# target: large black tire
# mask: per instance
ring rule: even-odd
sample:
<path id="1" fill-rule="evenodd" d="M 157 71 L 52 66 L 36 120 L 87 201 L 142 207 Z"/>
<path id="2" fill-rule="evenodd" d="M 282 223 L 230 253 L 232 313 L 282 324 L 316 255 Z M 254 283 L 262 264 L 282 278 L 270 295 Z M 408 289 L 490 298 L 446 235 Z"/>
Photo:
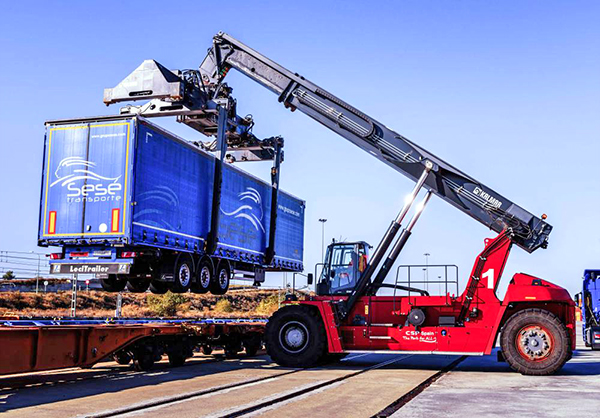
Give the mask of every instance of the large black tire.
<path id="1" fill-rule="evenodd" d="M 149 280 L 141 279 L 133 279 L 127 281 L 127 290 L 133 293 L 143 293 L 147 291 L 149 287 L 150 283 L 150 281 Z"/>
<path id="2" fill-rule="evenodd" d="M 228 263 L 221 261 L 216 269 L 216 273 L 213 278 L 210 285 L 210 290 L 212 294 L 217 295 L 222 295 L 226 293 L 229 287 L 231 278 L 231 273 L 230 268 Z"/>
<path id="3" fill-rule="evenodd" d="M 201 346 L 201 352 L 205 355 L 211 355 L 213 351 L 213 348 L 210 346 L 205 345 Z"/>
<path id="4" fill-rule="evenodd" d="M 180 254 L 175 262 L 175 266 L 173 274 L 174 281 L 172 284 L 171 291 L 175 293 L 183 293 L 187 292 L 190 288 L 193 280 L 194 270 L 194 263 L 192 257 L 187 254 Z"/>
<path id="5" fill-rule="evenodd" d="M 254 357 L 262 347 L 262 341 L 258 338 L 253 338 L 251 339 L 247 339 L 249 340 L 243 342 L 244 349 L 247 356 L 250 357 Z"/>
<path id="6" fill-rule="evenodd" d="M 207 293 L 210 289 L 211 282 L 213 281 L 214 269 L 212 263 L 207 258 L 203 258 L 198 265 L 196 277 L 196 281 L 191 285 L 191 292 L 196 293 L 202 294 Z"/>
<path id="7" fill-rule="evenodd" d="M 535 308 L 520 311 L 512 315 L 506 322 L 502 330 L 501 341 L 501 347 L 505 360 L 514 370 L 526 375 L 549 375 L 558 371 L 568 360 L 572 352 L 568 331 L 560 319 L 550 312 Z"/>
<path id="8" fill-rule="evenodd" d="M 118 279 L 116 275 L 112 274 L 106 279 L 100 279 L 100 282 L 103 289 L 108 292 L 119 292 L 124 290 L 127 283 L 127 281 Z"/>
<path id="9" fill-rule="evenodd" d="M 170 286 L 167 282 L 155 281 L 154 280 L 150 282 L 149 290 L 154 294 L 163 294 L 167 293 L 170 287 Z"/>
<path id="10" fill-rule="evenodd" d="M 321 362 L 327 353 L 327 342 L 325 328 L 318 310 L 307 306 L 299 305 L 288 305 L 275 312 L 268 322 L 265 335 L 267 352 L 273 361 L 284 367 L 311 367 Z"/>

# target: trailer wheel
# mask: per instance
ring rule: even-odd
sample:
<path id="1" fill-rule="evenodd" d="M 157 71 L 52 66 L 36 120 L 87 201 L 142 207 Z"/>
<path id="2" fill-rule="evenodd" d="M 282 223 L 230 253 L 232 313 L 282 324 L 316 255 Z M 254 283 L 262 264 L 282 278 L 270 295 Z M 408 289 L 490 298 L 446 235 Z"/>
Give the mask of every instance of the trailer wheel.
<path id="1" fill-rule="evenodd" d="M 133 293 L 143 293 L 147 291 L 149 287 L 150 283 L 150 281 L 149 280 L 141 279 L 132 279 L 127 281 L 127 285 L 126 286 L 128 290 L 129 291 Z"/>
<path id="2" fill-rule="evenodd" d="M 213 267 L 209 260 L 205 259 L 201 260 L 198 267 L 197 272 L 196 282 L 192 283 L 191 288 L 191 292 L 202 294 L 207 293 L 210 289 L 211 282 L 213 281 L 214 271 Z"/>
<path id="3" fill-rule="evenodd" d="M 204 355 L 208 355 L 212 354 L 213 350 L 212 346 L 204 345 L 202 346 L 201 347 L 201 351 Z"/>
<path id="4" fill-rule="evenodd" d="M 118 292 L 123 291 L 128 281 L 118 279 L 116 274 L 110 274 L 107 279 L 100 279 L 100 282 L 103 289 L 108 292 Z"/>
<path id="5" fill-rule="evenodd" d="M 189 290 L 193 280 L 194 268 L 193 260 L 189 255 L 185 254 L 180 254 L 175 264 L 174 275 L 174 282 L 172 286 L 171 291 L 175 293 L 184 293 Z"/>
<path id="6" fill-rule="evenodd" d="M 229 287 L 231 274 L 230 269 L 228 263 L 224 262 L 220 262 L 217 268 L 217 272 L 212 281 L 210 286 L 210 290 L 212 294 L 217 295 L 222 295 L 226 293 Z"/>
<path id="7" fill-rule="evenodd" d="M 540 309 L 526 309 L 513 314 L 504 325 L 501 337 L 501 349 L 508 364 L 515 370 L 525 375 L 550 375 L 559 370 L 568 360 L 571 352 L 570 341 L 566 327 L 557 316 L 547 311 Z"/>
<path id="8" fill-rule="evenodd" d="M 149 290 L 154 294 L 164 294 L 168 292 L 169 288 L 169 284 L 165 282 L 157 281 L 154 280 L 150 282 Z"/>
<path id="9" fill-rule="evenodd" d="M 289 305 L 276 311 L 267 323 L 266 332 L 266 339 L 267 353 L 278 364 L 288 367 L 311 367 L 321 362 L 327 352 L 326 335 L 324 325 L 317 310 L 301 305 Z"/>

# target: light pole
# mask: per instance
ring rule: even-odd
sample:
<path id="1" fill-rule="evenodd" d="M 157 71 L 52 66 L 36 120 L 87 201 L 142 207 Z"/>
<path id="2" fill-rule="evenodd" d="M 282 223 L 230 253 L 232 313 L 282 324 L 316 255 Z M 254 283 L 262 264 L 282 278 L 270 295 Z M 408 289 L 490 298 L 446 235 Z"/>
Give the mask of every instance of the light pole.
<path id="1" fill-rule="evenodd" d="M 324 261 L 324 230 L 325 222 L 327 222 L 327 219 L 323 218 L 320 218 L 319 221 L 320 222 L 322 223 L 322 262 L 324 263 L 325 259 Z"/>

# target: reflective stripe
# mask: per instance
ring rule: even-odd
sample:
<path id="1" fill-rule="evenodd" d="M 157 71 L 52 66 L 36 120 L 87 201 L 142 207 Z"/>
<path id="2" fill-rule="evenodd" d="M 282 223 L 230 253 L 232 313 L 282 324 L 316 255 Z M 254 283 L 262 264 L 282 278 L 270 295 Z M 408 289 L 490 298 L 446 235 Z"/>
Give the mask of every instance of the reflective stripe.
<path id="1" fill-rule="evenodd" d="M 48 234 L 55 234 L 56 232 L 56 216 L 57 212 L 55 211 L 50 211 L 49 213 Z"/>
<path id="2" fill-rule="evenodd" d="M 118 232 L 119 230 L 119 219 L 120 209 L 117 208 L 112 210 L 112 211 L 111 232 Z"/>

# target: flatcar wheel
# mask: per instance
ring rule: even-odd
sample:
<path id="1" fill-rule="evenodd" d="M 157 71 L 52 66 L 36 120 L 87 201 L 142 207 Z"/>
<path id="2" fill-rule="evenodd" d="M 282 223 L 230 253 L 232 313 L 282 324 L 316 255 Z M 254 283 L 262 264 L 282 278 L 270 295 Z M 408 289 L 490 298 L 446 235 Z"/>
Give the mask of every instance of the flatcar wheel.
<path id="1" fill-rule="evenodd" d="M 146 371 L 150 370 L 153 366 L 155 361 L 154 356 L 152 352 L 144 352 L 140 353 L 134 357 L 134 369 L 137 371 Z"/>
<path id="2" fill-rule="evenodd" d="M 113 357 L 114 361 L 121 365 L 127 365 L 131 362 L 132 358 L 131 354 L 129 352 L 125 351 L 119 351 L 113 355 Z"/>

